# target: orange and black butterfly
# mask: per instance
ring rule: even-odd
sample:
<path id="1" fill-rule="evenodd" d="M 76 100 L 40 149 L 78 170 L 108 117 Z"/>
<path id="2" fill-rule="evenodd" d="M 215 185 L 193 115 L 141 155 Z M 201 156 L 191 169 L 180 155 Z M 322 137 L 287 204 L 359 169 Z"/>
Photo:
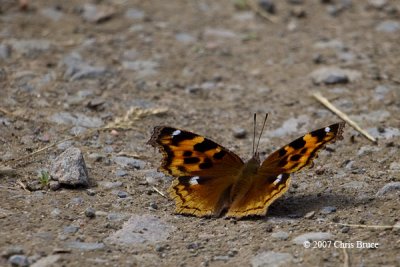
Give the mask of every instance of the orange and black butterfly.
<path id="1" fill-rule="evenodd" d="M 291 180 L 290 174 L 297 171 L 310 164 L 320 149 L 326 144 L 342 137 L 342 133 L 345 123 L 339 122 L 311 132 L 295 140 L 272 153 L 261 163 L 256 149 L 255 153 L 253 140 L 253 157 L 246 162 L 234 153 L 207 138 L 194 133 L 166 126 L 156 126 L 148 144 L 159 148 L 163 155 L 163 160 L 160 170 L 169 175 L 175 177 L 169 190 L 170 196 L 176 201 L 176 213 L 194 215 L 199 217 L 206 216 L 218 216 L 226 209 L 225 216 L 239 218 L 254 215 L 265 215 L 270 204 L 284 194 L 288 189 Z"/>

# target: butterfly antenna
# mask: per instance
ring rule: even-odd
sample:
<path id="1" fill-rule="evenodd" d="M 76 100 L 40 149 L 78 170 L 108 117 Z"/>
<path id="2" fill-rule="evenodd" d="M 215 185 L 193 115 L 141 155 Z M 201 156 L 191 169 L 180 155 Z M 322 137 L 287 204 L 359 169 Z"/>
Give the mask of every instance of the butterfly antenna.
<path id="1" fill-rule="evenodd" d="M 255 145 L 256 128 L 256 113 L 254 113 L 253 129 L 253 142 L 252 155 L 254 155 Z"/>
<path id="2" fill-rule="evenodd" d="M 260 133 L 256 147 L 255 152 L 253 155 L 257 154 L 257 152 L 260 140 L 265 126 L 267 118 L 268 118 L 268 113 L 266 113 L 263 123 L 262 129 Z"/>

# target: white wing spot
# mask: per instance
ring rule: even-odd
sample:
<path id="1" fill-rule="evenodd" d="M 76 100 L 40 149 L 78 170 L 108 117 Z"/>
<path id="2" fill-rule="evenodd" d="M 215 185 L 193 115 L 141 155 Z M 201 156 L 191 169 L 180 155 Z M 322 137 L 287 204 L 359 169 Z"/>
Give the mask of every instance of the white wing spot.
<path id="1" fill-rule="evenodd" d="M 326 127 L 325 130 L 326 133 L 329 133 L 331 131 L 330 127 Z"/>
<path id="2" fill-rule="evenodd" d="M 201 177 L 197 176 L 193 176 L 195 177 L 191 177 L 189 181 L 189 184 L 192 185 L 197 185 L 198 183 L 198 179 Z"/>
<path id="3" fill-rule="evenodd" d="M 179 130 L 175 130 L 172 134 L 172 136 L 176 136 L 180 134 L 182 132 Z"/>
<path id="4" fill-rule="evenodd" d="M 281 181 L 283 177 L 283 175 L 281 174 L 279 174 L 276 179 L 273 183 L 276 185 L 281 182 Z"/>

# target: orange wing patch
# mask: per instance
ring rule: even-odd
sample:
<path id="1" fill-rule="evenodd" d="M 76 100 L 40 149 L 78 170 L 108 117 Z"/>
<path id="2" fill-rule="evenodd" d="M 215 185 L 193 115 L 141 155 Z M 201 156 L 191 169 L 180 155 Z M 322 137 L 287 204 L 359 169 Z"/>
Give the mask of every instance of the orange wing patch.
<path id="1" fill-rule="evenodd" d="M 251 215 L 265 215 L 270 205 L 288 190 L 291 181 L 290 174 L 297 171 L 310 164 L 316 156 L 318 151 L 327 143 L 333 141 L 338 138 L 342 139 L 342 133 L 345 123 L 338 123 L 311 132 L 297 139 L 273 153 L 265 159 L 257 173 L 252 177 L 246 177 L 251 180 L 252 187 L 244 194 L 233 201 L 228 211 L 227 216 L 239 218 Z"/>
<path id="2" fill-rule="evenodd" d="M 163 160 L 160 170 L 176 178 L 169 189 L 169 193 L 176 203 L 176 213 L 189 214 L 197 216 L 218 216 L 226 204 L 227 193 L 244 162 L 233 153 L 212 141 L 206 138 L 190 132 L 168 127 L 159 126 L 155 128 L 152 136 L 148 143 L 159 148 L 163 155 Z"/>

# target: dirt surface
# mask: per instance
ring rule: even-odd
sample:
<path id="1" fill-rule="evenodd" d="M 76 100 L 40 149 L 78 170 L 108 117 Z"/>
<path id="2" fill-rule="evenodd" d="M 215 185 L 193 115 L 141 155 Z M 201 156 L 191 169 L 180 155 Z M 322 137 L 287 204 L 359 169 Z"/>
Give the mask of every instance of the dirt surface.
<path id="1" fill-rule="evenodd" d="M 291 1 L 275 1 L 274 23 L 264 19 L 238 1 L 178 1 L 82 1 L 31 1 L 25 11 L 19 10 L 16 1 L 0 1 L 0 181 L 0 265 L 77 266 L 350 266 L 399 266 L 400 254 L 399 204 L 400 160 L 399 146 L 400 134 L 399 70 L 400 64 L 400 5 L 398 1 Z M 273 204 L 266 217 L 235 220 L 222 218 L 199 218 L 174 214 L 174 202 L 160 194 L 167 191 L 172 179 L 156 172 L 162 156 L 146 144 L 155 125 L 170 125 L 205 135 L 246 159 L 251 155 L 253 113 L 269 113 L 267 128 L 260 142 L 262 157 L 307 132 L 341 120 L 310 96 L 317 90 L 379 140 L 374 145 L 347 124 L 342 139 L 320 153 L 314 167 L 294 175 L 291 189 Z M 42 187 L 46 179 L 39 183 L 38 173 L 51 169 L 54 159 L 72 145 L 83 152 L 89 176 L 89 188 L 63 187 L 55 191 Z M 129 122 L 110 129 L 103 128 L 130 111 Z M 76 137 L 25 159 L 17 159 L 48 145 L 76 136 Z M 377 248 L 357 248 L 357 241 L 380 244 Z M 310 249 L 304 247 L 303 240 L 312 240 Z M 390 226 L 385 228 L 368 227 L 373 225 Z M 5 165 L 13 169 L 5 172 Z"/>

